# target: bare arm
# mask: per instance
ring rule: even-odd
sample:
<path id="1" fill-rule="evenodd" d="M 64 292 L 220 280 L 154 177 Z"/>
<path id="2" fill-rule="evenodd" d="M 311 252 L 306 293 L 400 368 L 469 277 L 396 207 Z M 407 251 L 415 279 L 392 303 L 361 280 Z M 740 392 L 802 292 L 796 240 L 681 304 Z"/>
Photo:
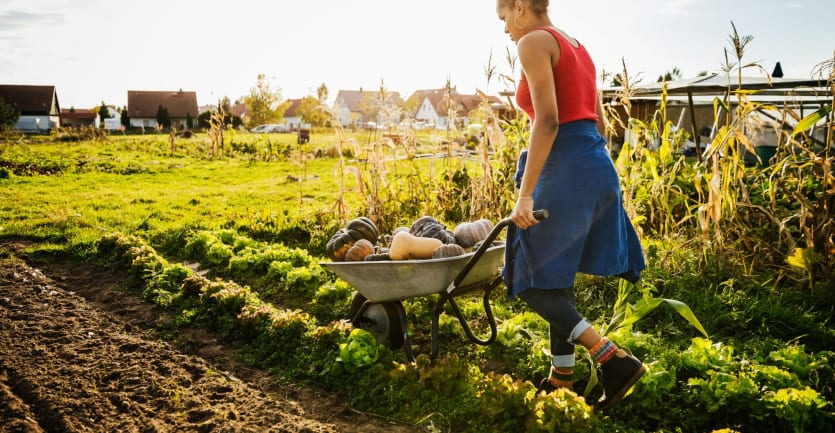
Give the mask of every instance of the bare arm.
<path id="1" fill-rule="evenodd" d="M 532 213 L 533 205 L 531 197 L 557 134 L 559 125 L 555 85 L 553 75 L 553 66 L 558 60 L 560 54 L 559 47 L 552 35 L 544 31 L 534 31 L 521 39 L 518 44 L 519 58 L 530 89 L 533 107 L 536 114 L 535 119 L 531 126 L 531 132 L 525 169 L 521 183 L 517 205 L 511 217 L 518 226 L 525 228 L 537 223 Z"/>
<path id="2" fill-rule="evenodd" d="M 606 137 L 606 132 L 609 127 L 609 123 L 606 116 L 602 101 L 602 95 L 598 94 L 597 105 L 596 109 L 598 118 L 597 125 L 598 130 L 602 137 Z"/>

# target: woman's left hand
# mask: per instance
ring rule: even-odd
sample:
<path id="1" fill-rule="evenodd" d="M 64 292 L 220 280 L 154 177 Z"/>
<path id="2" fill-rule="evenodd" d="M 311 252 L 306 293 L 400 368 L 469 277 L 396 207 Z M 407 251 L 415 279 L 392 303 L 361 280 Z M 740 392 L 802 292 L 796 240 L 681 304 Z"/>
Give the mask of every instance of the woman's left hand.
<path id="1" fill-rule="evenodd" d="M 514 224 L 516 224 L 519 228 L 526 229 L 538 223 L 538 220 L 534 217 L 533 210 L 533 201 L 532 197 L 519 197 L 517 200 L 510 217 Z"/>

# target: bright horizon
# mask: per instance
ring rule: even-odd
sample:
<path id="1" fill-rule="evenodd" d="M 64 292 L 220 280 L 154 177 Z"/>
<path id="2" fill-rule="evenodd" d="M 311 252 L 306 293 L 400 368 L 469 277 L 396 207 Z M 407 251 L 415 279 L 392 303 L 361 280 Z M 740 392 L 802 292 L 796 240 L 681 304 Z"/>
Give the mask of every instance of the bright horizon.
<path id="1" fill-rule="evenodd" d="M 262 72 L 284 100 L 314 95 L 319 85 L 326 84 L 331 104 L 339 90 L 378 90 L 382 83 L 388 91 L 399 92 L 405 99 L 415 90 L 441 88 L 448 79 L 462 93 L 472 94 L 478 89 L 494 95 L 507 86 L 495 76 L 488 85 L 485 69 L 491 56 L 496 75 L 512 73 L 505 59 L 507 50 L 515 50 L 495 12 L 495 1 L 462 0 L 458 1 L 430 0 L 406 4 L 389 0 L 262 2 L 247 0 L 228 2 L 214 0 L 144 1 L 138 5 L 112 0 L 0 0 L 0 84 L 56 85 L 60 107 L 91 108 L 102 103 L 125 106 L 128 90 L 195 90 L 200 105 L 212 104 L 224 96 L 234 100 L 247 95 Z M 589 49 L 599 72 L 620 73 L 624 60 L 631 76 L 642 75 L 643 83 L 654 82 L 658 76 L 677 66 L 685 77 L 720 71 L 733 21 L 740 35 L 754 36 L 743 58 L 744 63 L 758 62 L 769 74 L 779 60 L 786 77 L 809 79 L 816 64 L 833 58 L 835 47 L 835 1 L 716 0 L 622 1 L 604 0 L 596 2 L 551 1 L 550 14 L 554 24 L 580 40 Z M 762 75 L 757 69 L 749 69 L 744 75 Z"/>

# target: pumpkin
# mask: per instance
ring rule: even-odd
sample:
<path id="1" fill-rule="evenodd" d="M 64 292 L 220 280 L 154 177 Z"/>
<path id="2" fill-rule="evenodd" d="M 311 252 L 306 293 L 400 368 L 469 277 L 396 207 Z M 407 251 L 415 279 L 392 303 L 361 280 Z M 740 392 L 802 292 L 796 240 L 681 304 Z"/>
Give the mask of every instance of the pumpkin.
<path id="1" fill-rule="evenodd" d="M 327 257 L 335 261 L 343 261 L 347 252 L 358 240 L 363 239 L 367 240 L 373 246 L 377 243 L 378 237 L 378 231 L 376 226 L 368 217 L 358 217 L 348 222 L 345 227 L 337 231 L 326 244 L 325 252 Z"/>
<path id="2" fill-rule="evenodd" d="M 468 222 L 462 223 L 455 227 L 453 233 L 456 243 L 467 249 L 474 247 L 478 243 L 487 238 L 493 228 L 493 223 L 487 219 L 481 219 L 474 222 Z"/>
<path id="3" fill-rule="evenodd" d="M 409 233 L 415 236 L 422 237 L 432 238 L 440 240 L 442 243 L 447 244 L 455 243 L 455 238 L 452 232 L 451 232 L 445 228 L 447 227 L 434 218 L 429 216 L 424 216 L 413 223 L 410 228 Z"/>
<path id="4" fill-rule="evenodd" d="M 367 256 L 374 253 L 374 245 L 368 240 L 363 238 L 356 241 L 347 251 L 345 255 L 345 261 L 362 261 Z"/>
<path id="5" fill-rule="evenodd" d="M 325 252 L 327 257 L 335 261 L 343 261 L 348 250 L 353 244 L 353 243 L 362 238 L 358 231 L 341 229 L 336 232 L 326 244 Z"/>
<path id="6" fill-rule="evenodd" d="M 392 260 L 425 259 L 432 258 L 433 251 L 444 244 L 436 238 L 419 237 L 406 232 L 399 232 L 392 238 L 392 242 L 389 251 L 389 255 Z"/>
<path id="7" fill-rule="evenodd" d="M 463 247 L 457 244 L 445 244 L 433 250 L 432 257 L 433 259 L 444 258 L 459 256 L 465 254 L 465 251 Z"/>
<path id="8" fill-rule="evenodd" d="M 387 253 L 377 253 L 375 254 L 370 254 L 366 256 L 365 255 L 364 261 L 390 261 L 391 259 L 390 255 Z"/>
<path id="9" fill-rule="evenodd" d="M 354 230 L 362 235 L 363 238 L 371 242 L 372 245 L 376 244 L 378 240 L 379 234 L 377 227 L 368 217 L 358 217 L 348 222 L 345 228 L 348 230 Z"/>

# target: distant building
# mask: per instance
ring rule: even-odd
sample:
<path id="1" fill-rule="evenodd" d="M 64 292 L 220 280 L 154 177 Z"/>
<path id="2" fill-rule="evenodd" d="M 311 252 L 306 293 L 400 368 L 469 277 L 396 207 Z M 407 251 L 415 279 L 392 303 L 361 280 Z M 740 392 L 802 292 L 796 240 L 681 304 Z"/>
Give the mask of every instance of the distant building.
<path id="1" fill-rule="evenodd" d="M 289 104 L 283 115 L 284 122 L 291 130 L 295 130 L 299 128 L 302 122 L 301 116 L 298 112 L 298 108 L 301 106 L 302 99 L 288 99 Z"/>
<path id="2" fill-rule="evenodd" d="M 388 124 L 396 124 L 401 120 L 402 114 L 401 108 L 403 104 L 402 98 L 398 92 L 388 92 L 385 101 L 381 101 L 380 91 L 364 91 L 361 87 L 359 91 L 343 90 L 339 91 L 333 105 L 335 120 L 343 126 L 361 126 L 371 121 L 382 127 Z"/>
<path id="3" fill-rule="evenodd" d="M 45 85 L 0 85 L 0 97 L 21 114 L 15 127 L 18 131 L 33 133 L 47 132 L 60 126 L 60 109 L 55 86 Z"/>
<path id="4" fill-rule="evenodd" d="M 417 121 L 432 125 L 439 129 L 445 129 L 455 122 L 457 126 L 467 126 L 470 112 L 478 108 L 483 101 L 482 96 L 462 94 L 453 89 L 448 93 L 446 89 L 419 90 L 410 95 L 409 102 L 418 104 L 412 118 Z M 506 108 L 504 103 L 496 96 L 486 96 L 487 100 L 493 110 L 500 114 Z"/>
<path id="5" fill-rule="evenodd" d="M 240 118 L 243 123 L 246 123 L 249 117 L 249 109 L 245 103 L 241 102 L 237 103 L 231 107 L 231 114 Z"/>
<path id="6" fill-rule="evenodd" d="M 197 122 L 198 113 L 196 91 L 133 91 L 129 90 L 127 108 L 131 128 L 149 128 L 154 129 L 158 127 L 157 118 L 159 107 L 166 108 L 173 128 L 183 129 L 187 128 L 187 119 L 191 118 L 194 126 Z"/>
<path id="7" fill-rule="evenodd" d="M 86 127 L 90 126 L 94 127 L 98 127 L 98 114 L 92 110 L 88 109 L 77 109 L 71 108 L 69 109 L 61 109 L 60 116 L 60 123 L 61 127 Z"/>

